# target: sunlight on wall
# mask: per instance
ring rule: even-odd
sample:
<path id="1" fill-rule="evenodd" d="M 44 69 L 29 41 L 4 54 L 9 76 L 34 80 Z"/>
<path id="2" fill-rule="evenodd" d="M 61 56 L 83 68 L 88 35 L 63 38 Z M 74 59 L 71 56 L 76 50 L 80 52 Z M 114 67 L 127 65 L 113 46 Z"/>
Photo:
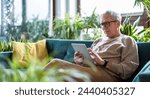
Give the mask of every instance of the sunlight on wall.
<path id="1" fill-rule="evenodd" d="M 107 10 L 111 10 L 115 11 L 119 13 L 128 13 L 139 12 L 143 12 L 143 7 L 140 7 L 142 8 L 136 6 L 135 8 L 134 5 L 135 0 L 81 0 L 81 15 L 83 16 L 87 16 L 91 15 L 93 10 L 96 8 L 96 13 L 100 14 L 101 13 Z"/>

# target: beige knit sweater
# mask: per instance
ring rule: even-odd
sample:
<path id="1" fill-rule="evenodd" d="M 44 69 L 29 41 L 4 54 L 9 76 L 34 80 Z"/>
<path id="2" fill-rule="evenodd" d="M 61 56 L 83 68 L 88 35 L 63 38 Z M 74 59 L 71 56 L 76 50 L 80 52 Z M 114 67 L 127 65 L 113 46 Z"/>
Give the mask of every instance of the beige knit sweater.
<path id="1" fill-rule="evenodd" d="M 114 76 L 122 79 L 126 79 L 132 75 L 138 66 L 139 64 L 138 50 L 137 45 L 134 39 L 128 36 L 121 34 L 121 35 L 115 38 L 110 38 L 106 37 L 102 39 L 99 39 L 94 42 L 93 43 L 91 47 L 91 48 L 99 54 L 101 58 L 109 61 L 105 69 L 107 72 Z"/>

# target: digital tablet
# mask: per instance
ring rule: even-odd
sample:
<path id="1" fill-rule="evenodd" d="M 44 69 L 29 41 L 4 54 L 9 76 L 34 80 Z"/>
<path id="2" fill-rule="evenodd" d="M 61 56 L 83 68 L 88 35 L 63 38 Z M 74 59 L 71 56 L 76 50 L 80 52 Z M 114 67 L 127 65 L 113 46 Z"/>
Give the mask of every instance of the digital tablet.
<path id="1" fill-rule="evenodd" d="M 78 51 L 83 54 L 84 58 L 88 59 L 88 60 L 92 61 L 92 58 L 91 58 L 89 53 L 85 44 L 82 44 L 72 43 L 72 46 L 75 51 Z"/>

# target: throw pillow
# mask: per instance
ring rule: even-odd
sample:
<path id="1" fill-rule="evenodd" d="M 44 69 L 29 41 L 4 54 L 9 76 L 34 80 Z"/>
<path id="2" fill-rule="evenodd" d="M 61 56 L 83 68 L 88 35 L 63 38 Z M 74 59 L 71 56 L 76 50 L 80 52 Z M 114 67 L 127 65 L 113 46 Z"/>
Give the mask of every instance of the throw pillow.
<path id="1" fill-rule="evenodd" d="M 33 62 L 39 61 L 42 62 L 43 66 L 47 63 L 48 58 L 48 54 L 46 46 L 46 40 L 41 40 L 35 43 L 31 43 L 27 42 L 28 43 L 17 42 L 13 41 L 12 43 L 13 51 L 13 56 L 12 54 L 13 61 L 17 66 L 22 67 L 27 67 Z"/>

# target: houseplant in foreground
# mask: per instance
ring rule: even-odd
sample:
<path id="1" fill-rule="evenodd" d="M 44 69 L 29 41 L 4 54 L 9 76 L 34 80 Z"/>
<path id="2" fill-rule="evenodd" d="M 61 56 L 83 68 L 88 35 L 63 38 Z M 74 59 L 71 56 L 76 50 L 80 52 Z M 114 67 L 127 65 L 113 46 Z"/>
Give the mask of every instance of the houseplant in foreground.
<path id="1" fill-rule="evenodd" d="M 71 82 L 78 81 L 75 79 L 81 79 L 83 81 L 90 81 L 90 79 L 88 73 L 77 71 L 79 70 L 71 69 L 65 69 L 59 68 L 56 66 L 53 67 L 48 69 L 49 70 L 44 71 L 43 68 L 45 67 L 43 67 L 41 62 L 33 61 L 35 62 L 31 62 L 33 63 L 28 65 L 31 65 L 26 68 L 20 68 L 16 67 L 16 65 L 17 64 L 10 62 L 11 67 L 10 69 L 6 69 L 2 68 L 0 70 L 0 82 L 60 82 L 64 81 Z"/>

